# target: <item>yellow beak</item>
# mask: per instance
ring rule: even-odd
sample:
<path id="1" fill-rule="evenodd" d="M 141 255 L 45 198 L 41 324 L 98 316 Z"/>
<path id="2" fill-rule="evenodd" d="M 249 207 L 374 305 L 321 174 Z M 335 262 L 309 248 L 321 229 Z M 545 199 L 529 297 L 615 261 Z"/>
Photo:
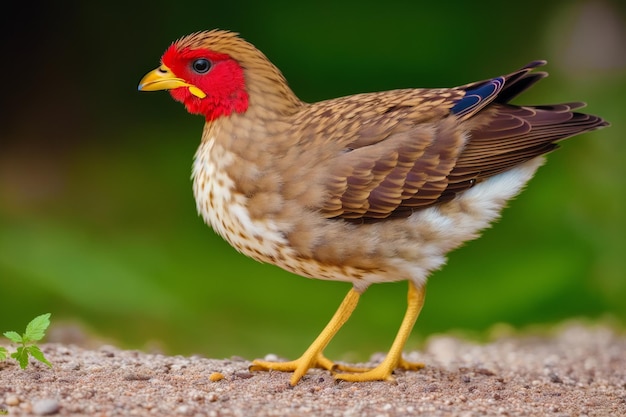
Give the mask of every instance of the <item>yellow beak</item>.
<path id="1" fill-rule="evenodd" d="M 205 93 L 197 87 L 191 84 L 186 83 L 183 79 L 177 78 L 167 66 L 161 65 L 160 67 L 150 72 L 143 77 L 140 82 L 138 88 L 139 91 L 149 91 L 168 90 L 183 87 L 188 87 L 191 94 L 201 99 L 206 97 Z"/>

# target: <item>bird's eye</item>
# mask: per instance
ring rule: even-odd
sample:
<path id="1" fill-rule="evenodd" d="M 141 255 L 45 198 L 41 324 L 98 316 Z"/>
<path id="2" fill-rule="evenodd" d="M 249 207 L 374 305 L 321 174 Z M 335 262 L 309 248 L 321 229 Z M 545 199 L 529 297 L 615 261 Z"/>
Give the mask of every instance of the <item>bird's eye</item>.
<path id="1" fill-rule="evenodd" d="M 211 67 L 211 65 L 210 61 L 204 58 L 202 58 L 195 60 L 192 64 L 192 68 L 196 73 L 201 74 L 208 72 Z"/>

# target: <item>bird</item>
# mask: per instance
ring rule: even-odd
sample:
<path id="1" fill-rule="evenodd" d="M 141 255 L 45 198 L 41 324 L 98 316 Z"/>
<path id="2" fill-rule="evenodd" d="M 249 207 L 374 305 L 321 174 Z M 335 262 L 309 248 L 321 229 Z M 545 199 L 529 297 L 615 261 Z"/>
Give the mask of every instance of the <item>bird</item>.
<path id="1" fill-rule="evenodd" d="M 517 195 L 544 162 L 546 154 L 556 149 L 564 139 L 609 125 L 600 117 L 575 111 L 585 105 L 581 102 L 531 106 L 510 104 L 512 100 L 548 74 L 535 69 L 547 63 L 538 59 L 509 74 L 452 88 L 410 88 L 363 93 L 311 103 L 300 100 L 289 86 L 281 71 L 258 49 L 235 32 L 215 29 L 192 33 L 173 42 L 162 55 L 160 66 L 145 75 L 137 86 L 140 91 L 166 90 L 190 112 L 206 118 L 200 143 L 193 161 L 192 180 L 198 213 L 213 230 L 244 255 L 304 277 L 347 282 L 353 284 L 326 327 L 298 359 L 287 361 L 253 360 L 249 371 L 291 371 L 290 385 L 295 386 L 312 367 L 328 370 L 336 379 L 355 382 L 393 380 L 396 369 L 419 370 L 425 365 L 404 360 L 402 352 L 424 303 L 428 275 L 443 266 L 450 251 L 475 238 L 497 219 L 508 201 Z M 371 368 L 334 363 L 324 355 L 325 348 L 356 308 L 360 295 L 373 283 L 408 281 L 407 308 L 396 337 L 383 361 Z"/>

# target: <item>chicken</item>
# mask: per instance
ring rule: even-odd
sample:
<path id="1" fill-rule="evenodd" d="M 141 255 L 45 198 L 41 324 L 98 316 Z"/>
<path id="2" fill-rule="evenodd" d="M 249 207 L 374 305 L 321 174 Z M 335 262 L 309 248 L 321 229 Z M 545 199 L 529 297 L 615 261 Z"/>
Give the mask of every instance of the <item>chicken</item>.
<path id="1" fill-rule="evenodd" d="M 161 66 L 142 78 L 139 91 L 166 90 L 191 113 L 205 116 L 206 122 L 193 165 L 193 187 L 198 211 L 207 223 L 238 251 L 261 262 L 267 262 L 304 277 L 351 282 L 352 288 L 329 323 L 300 358 L 287 362 L 254 361 L 250 370 L 293 371 L 290 382 L 294 386 L 312 366 L 333 371 L 335 378 L 350 381 L 391 380 L 394 369 L 418 370 L 424 365 L 406 362 L 401 352 L 423 305 L 428 274 L 444 265 L 446 254 L 476 236 L 496 219 L 507 201 L 519 193 L 545 159 L 543 155 L 557 148 L 559 140 L 609 125 L 597 116 L 575 112 L 583 103 L 531 106 L 512 105 L 509 101 L 547 75 L 533 70 L 546 62 L 537 60 L 510 74 L 454 88 L 396 90 L 356 95 L 309 104 L 297 99 L 279 70 L 260 51 L 233 32 L 214 30 L 195 33 L 177 40 L 163 53 Z M 385 360 L 371 370 L 336 364 L 322 354 L 326 346 L 349 317 L 369 284 L 408 280 L 408 305 L 402 324 Z"/>

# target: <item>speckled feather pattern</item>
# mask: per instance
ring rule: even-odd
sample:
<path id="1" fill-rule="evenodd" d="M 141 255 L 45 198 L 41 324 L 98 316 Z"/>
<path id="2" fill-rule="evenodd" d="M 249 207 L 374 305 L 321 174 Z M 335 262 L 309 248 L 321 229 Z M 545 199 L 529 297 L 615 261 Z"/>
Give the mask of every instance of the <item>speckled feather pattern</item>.
<path id="1" fill-rule="evenodd" d="M 549 106 L 512 106 L 508 101 L 546 75 L 532 70 L 543 63 L 538 61 L 501 78 L 482 95 L 486 81 L 448 89 L 407 89 L 357 95 L 310 104 L 303 103 L 293 94 L 279 70 L 253 46 L 228 31 L 199 32 L 176 42 L 182 47 L 205 48 L 232 56 L 243 68 L 250 100 L 248 111 L 207 122 L 194 163 L 194 190 L 199 212 L 208 223 L 235 248 L 259 261 L 272 263 L 301 276 L 351 282 L 361 291 L 374 282 L 408 280 L 423 285 L 429 273 L 443 264 L 447 252 L 474 238 L 498 216 L 505 203 L 520 191 L 543 161 L 542 155 L 554 149 L 559 140 L 606 125 L 599 117 L 573 112 L 578 103 Z M 459 105 L 467 93 L 478 97 Z"/>

